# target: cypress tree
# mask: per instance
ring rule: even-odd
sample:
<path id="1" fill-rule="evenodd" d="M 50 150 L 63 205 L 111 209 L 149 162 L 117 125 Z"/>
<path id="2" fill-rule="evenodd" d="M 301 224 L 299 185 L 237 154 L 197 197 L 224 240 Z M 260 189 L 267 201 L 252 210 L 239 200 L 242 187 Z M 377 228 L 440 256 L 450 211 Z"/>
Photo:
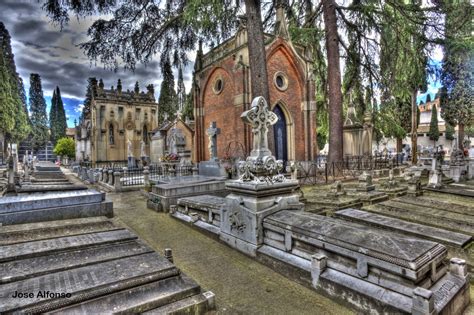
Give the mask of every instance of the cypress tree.
<path id="1" fill-rule="evenodd" d="M 158 117 L 159 123 L 162 123 L 167 112 L 168 118 L 171 122 L 176 117 L 177 105 L 177 98 L 176 93 L 174 89 L 174 78 L 169 58 L 166 58 L 163 63 L 162 68 L 162 72 L 163 80 L 161 86 L 160 94 L 158 104 L 159 102 L 159 113 Z"/>
<path id="2" fill-rule="evenodd" d="M 8 69 L 6 65 L 4 56 L 1 52 L 3 51 L 0 46 L 0 131 L 5 134 L 10 133 L 13 129 L 15 125 L 15 106 L 14 101 L 12 97 L 11 88 Z"/>
<path id="3" fill-rule="evenodd" d="M 183 119 L 189 118 L 187 119 L 191 120 L 194 120 L 194 115 L 193 108 L 194 110 L 193 101 L 193 94 L 191 89 L 191 91 L 187 96 L 186 94 L 185 104 L 183 110 L 183 116 L 182 114 Z"/>
<path id="4" fill-rule="evenodd" d="M 36 150 L 45 145 L 49 138 L 48 127 L 48 121 L 46 111 L 46 104 L 43 95 L 41 80 L 39 74 L 31 74 L 30 77 L 29 102 L 31 114 L 32 134 L 31 139 L 31 143 L 34 149 Z"/>
<path id="5" fill-rule="evenodd" d="M 448 123 L 446 123 L 446 125 L 445 136 L 446 140 L 454 140 L 454 138 L 455 130 L 453 126 Z"/>
<path id="6" fill-rule="evenodd" d="M 91 77 L 89 78 L 88 79 L 88 84 L 86 92 L 86 97 L 84 101 L 84 107 L 82 113 L 82 120 L 90 118 L 91 107 L 92 99 L 97 96 L 97 80 L 95 77 Z M 119 89 L 119 84 L 117 87 L 118 90 L 121 89 L 121 83 Z M 120 79 L 119 82 L 120 84 Z"/>
<path id="7" fill-rule="evenodd" d="M 183 108 L 186 106 L 187 98 L 186 92 L 185 89 L 183 75 L 182 68 L 180 65 L 178 74 L 177 91 L 177 96 L 178 110 L 182 112 L 186 109 Z"/>
<path id="8" fill-rule="evenodd" d="M 57 136 L 57 140 L 66 136 L 67 120 L 67 119 L 59 87 L 56 87 L 57 107 L 58 112 L 57 117 L 58 121 Z"/>
<path id="9" fill-rule="evenodd" d="M 435 142 L 438 141 L 439 137 L 439 130 L 438 123 L 437 110 L 435 105 L 432 105 L 431 116 L 430 126 L 428 134 L 429 138 Z"/>
<path id="10" fill-rule="evenodd" d="M 57 101 L 56 88 L 53 92 L 53 95 L 51 99 L 51 106 L 49 116 L 49 123 L 51 134 L 51 138 L 50 138 L 53 143 L 56 143 L 57 137 L 57 133 L 56 135 L 57 129 L 57 120 L 58 114 L 57 105 Z"/>

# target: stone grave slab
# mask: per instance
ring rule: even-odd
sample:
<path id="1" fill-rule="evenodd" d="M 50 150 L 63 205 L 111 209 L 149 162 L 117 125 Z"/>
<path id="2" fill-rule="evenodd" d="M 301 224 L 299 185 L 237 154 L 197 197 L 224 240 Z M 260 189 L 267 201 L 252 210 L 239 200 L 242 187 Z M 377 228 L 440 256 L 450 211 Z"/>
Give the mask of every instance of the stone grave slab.
<path id="1" fill-rule="evenodd" d="M 59 191 L 80 190 L 86 190 L 89 188 L 88 187 L 84 185 L 64 184 L 59 184 L 37 185 L 27 185 L 23 184 L 17 192 L 20 193 L 24 193 L 45 192 Z"/>
<path id="2" fill-rule="evenodd" d="M 220 230 L 222 207 L 226 204 L 225 198 L 211 195 L 203 195 L 199 196 L 196 196 L 178 199 L 177 204 L 177 210 L 170 214 L 179 219 L 181 219 L 183 215 L 187 217 L 184 221 L 190 222 L 203 228 L 215 234 L 218 234 Z"/>
<path id="3" fill-rule="evenodd" d="M 454 184 L 447 185 L 440 188 L 428 187 L 423 188 L 426 190 L 442 193 L 450 194 L 459 196 L 470 197 L 474 197 L 474 188 L 471 186 L 463 184 L 456 183 L 452 183 Z"/>
<path id="4" fill-rule="evenodd" d="M 156 185 L 153 185 L 150 197 L 147 203 L 148 207 L 153 209 L 154 208 L 166 212 L 170 211 L 170 206 L 176 205 L 178 199 L 192 196 L 207 195 L 226 196 L 228 193 L 225 186 L 225 180 L 219 179 L 214 177 L 196 176 L 181 176 L 164 183 L 156 182 Z"/>
<path id="5" fill-rule="evenodd" d="M 0 199 L 0 224 L 6 225 L 47 221 L 51 221 L 63 219 L 70 219 L 87 217 L 102 216 L 113 217 L 113 206 L 112 202 L 105 200 L 105 194 L 92 190 L 84 190 L 80 191 L 55 192 L 26 194 L 18 196 L 6 197 Z"/>
<path id="6" fill-rule="evenodd" d="M 0 238 L 3 242 L 0 246 L 0 294 L 3 298 L 0 304 L 0 313 L 65 313 L 76 314 L 107 313 L 120 311 L 124 313 L 137 313 L 151 311 L 158 308 L 167 307 L 172 311 L 180 310 L 197 314 L 202 314 L 214 307 L 213 294 L 209 292 L 204 295 L 198 284 L 184 275 L 167 259 L 155 252 L 134 235 L 114 221 L 102 217 L 15 225 L 0 228 Z M 188 307 L 179 309 L 177 302 L 181 302 Z M 27 295 L 19 299 L 15 296 L 19 292 Z M 195 303 L 189 303 L 189 298 L 194 298 Z"/>
<path id="7" fill-rule="evenodd" d="M 433 208 L 421 205 L 414 205 L 406 203 L 399 199 L 394 199 L 382 203 L 365 207 L 362 210 L 371 212 L 412 222 L 430 226 L 474 236 L 474 227 L 472 217 L 445 210 Z"/>
<path id="8" fill-rule="evenodd" d="M 447 254 L 447 248 L 438 243 L 406 236 L 343 220 L 308 213 L 283 210 L 267 217 L 263 220 L 264 232 L 264 244 L 258 251 L 262 261 L 271 263 L 274 268 L 298 269 L 309 273 L 298 273 L 299 277 L 305 277 L 317 291 L 324 292 L 336 298 L 343 296 L 352 296 L 345 302 L 353 303 L 368 312 L 378 309 L 384 312 L 412 312 L 432 296 L 442 296 L 443 302 L 438 298 L 433 299 L 437 312 L 450 309 L 455 305 L 461 309 L 467 307 L 469 281 L 468 277 L 456 272 L 457 261 L 452 261 L 450 269 L 454 272 L 448 272 L 443 262 Z M 440 288 L 444 286 L 452 286 L 448 294 Z M 430 293 L 425 296 L 420 294 L 424 290 Z"/>

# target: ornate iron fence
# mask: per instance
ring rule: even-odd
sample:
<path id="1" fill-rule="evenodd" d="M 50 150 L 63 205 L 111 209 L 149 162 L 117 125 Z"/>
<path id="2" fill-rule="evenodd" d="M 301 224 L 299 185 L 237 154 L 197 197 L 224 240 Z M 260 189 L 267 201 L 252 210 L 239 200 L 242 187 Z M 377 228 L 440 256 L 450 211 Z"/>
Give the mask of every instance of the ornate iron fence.
<path id="1" fill-rule="evenodd" d="M 121 179 L 123 187 L 131 186 L 144 185 L 144 179 L 143 168 L 129 168 L 125 170 Z"/>

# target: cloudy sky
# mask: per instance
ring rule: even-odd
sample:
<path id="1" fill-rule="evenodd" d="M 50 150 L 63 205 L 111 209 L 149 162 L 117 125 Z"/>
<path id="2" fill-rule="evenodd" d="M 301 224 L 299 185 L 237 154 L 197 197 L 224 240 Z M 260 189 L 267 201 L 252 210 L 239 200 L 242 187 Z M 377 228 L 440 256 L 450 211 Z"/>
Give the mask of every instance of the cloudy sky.
<path id="1" fill-rule="evenodd" d="M 50 23 L 38 0 L 0 0 L 0 20 L 4 23 L 12 38 L 12 45 L 17 69 L 25 84 L 25 89 L 28 95 L 30 73 L 38 73 L 42 79 L 43 90 L 48 106 L 48 114 L 53 89 L 59 85 L 65 106 L 70 128 L 74 125 L 74 119 L 78 119 L 85 94 L 88 77 L 102 78 L 106 87 L 115 86 L 118 78 L 122 80 L 123 88 L 132 90 L 136 81 L 139 81 L 141 89 L 151 83 L 155 85 L 156 98 L 161 84 L 161 75 L 157 57 L 146 66 L 139 65 L 135 72 L 120 70 L 116 73 L 105 69 L 99 64 L 92 64 L 77 45 L 87 40 L 86 31 L 93 21 L 92 19 L 78 20 L 72 17 L 68 26 L 61 30 Z M 191 62 L 185 70 L 184 75 L 186 89 L 188 93 L 191 86 L 191 70 L 193 66 Z"/>

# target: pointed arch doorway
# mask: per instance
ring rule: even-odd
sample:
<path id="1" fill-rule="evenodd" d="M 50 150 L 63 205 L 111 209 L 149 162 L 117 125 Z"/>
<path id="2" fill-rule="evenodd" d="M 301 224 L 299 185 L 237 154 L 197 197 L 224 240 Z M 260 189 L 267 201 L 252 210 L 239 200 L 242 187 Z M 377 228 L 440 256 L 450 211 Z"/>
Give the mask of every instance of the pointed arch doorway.
<path id="1" fill-rule="evenodd" d="M 278 122 L 273 125 L 274 136 L 275 150 L 275 157 L 279 160 L 288 161 L 288 146 L 287 123 L 286 118 L 282 109 L 278 103 L 274 108 L 273 111 L 278 117 Z"/>

